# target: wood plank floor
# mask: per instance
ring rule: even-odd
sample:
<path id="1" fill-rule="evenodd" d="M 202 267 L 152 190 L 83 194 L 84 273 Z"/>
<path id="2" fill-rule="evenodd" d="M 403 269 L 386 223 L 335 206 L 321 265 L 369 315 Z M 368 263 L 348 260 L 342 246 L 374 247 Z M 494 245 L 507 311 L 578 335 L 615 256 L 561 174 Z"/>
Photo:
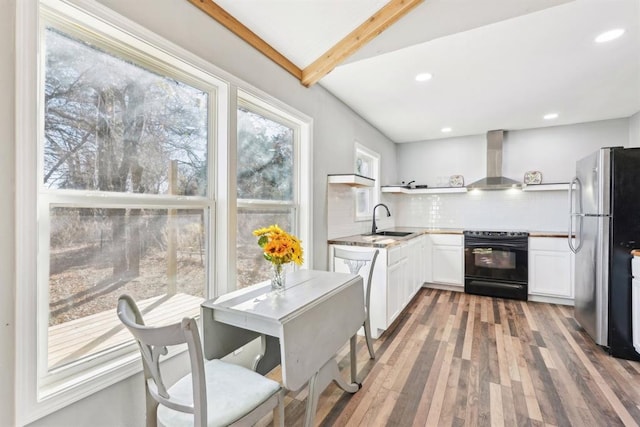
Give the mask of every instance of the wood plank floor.
<path id="1" fill-rule="evenodd" d="M 376 359 L 370 362 L 363 338 L 358 343 L 359 377 L 363 384 L 363 388 L 352 396 L 331 384 L 320 397 L 315 425 L 326 426 L 631 426 L 640 424 L 640 363 L 612 358 L 592 342 L 572 317 L 572 307 L 541 303 L 513 301 L 426 288 L 421 290 L 396 322 L 374 344 Z M 300 393 L 289 393 L 286 399 L 285 421 L 287 426 L 302 426 L 307 392 L 304 388 Z M 338 356 L 343 375 L 348 378 L 348 347 Z M 271 375 L 277 378 L 279 373 L 275 370 Z"/>

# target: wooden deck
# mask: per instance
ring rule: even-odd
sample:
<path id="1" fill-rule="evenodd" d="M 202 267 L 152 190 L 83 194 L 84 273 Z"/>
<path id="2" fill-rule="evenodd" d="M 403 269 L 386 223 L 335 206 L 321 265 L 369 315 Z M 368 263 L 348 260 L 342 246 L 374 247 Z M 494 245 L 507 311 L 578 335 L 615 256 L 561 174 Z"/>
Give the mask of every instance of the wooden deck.
<path id="1" fill-rule="evenodd" d="M 110 310 L 49 327 L 48 338 L 48 365 L 50 369 L 65 365 L 88 355 L 98 353 L 132 341 L 132 336 L 121 323 L 116 314 L 116 307 Z M 179 293 L 171 296 L 164 295 L 137 302 L 147 324 L 152 325 L 164 325 L 176 322 L 185 317 L 194 317 L 200 315 L 200 304 L 204 299 L 183 293 Z"/>

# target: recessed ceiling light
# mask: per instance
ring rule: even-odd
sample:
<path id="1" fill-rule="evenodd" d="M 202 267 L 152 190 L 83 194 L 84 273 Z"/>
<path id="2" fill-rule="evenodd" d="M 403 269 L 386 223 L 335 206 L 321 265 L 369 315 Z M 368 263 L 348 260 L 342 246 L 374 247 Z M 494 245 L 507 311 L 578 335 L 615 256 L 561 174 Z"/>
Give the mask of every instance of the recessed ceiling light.
<path id="1" fill-rule="evenodd" d="M 558 118 L 558 113 L 548 113 L 543 116 L 543 119 L 548 120 L 552 120 Z"/>
<path id="2" fill-rule="evenodd" d="M 415 80 L 419 82 L 422 82 L 430 80 L 432 78 L 432 74 L 428 73 L 420 73 L 415 76 Z"/>
<path id="3" fill-rule="evenodd" d="M 614 40 L 618 38 L 624 34 L 625 30 L 620 28 L 619 29 L 615 29 L 607 31 L 603 33 L 602 33 L 595 38 L 595 42 L 598 43 L 602 43 Z"/>
<path id="4" fill-rule="evenodd" d="M 452 128 L 450 127 L 445 127 L 441 129 L 441 132 L 446 133 L 448 133 L 452 131 Z"/>

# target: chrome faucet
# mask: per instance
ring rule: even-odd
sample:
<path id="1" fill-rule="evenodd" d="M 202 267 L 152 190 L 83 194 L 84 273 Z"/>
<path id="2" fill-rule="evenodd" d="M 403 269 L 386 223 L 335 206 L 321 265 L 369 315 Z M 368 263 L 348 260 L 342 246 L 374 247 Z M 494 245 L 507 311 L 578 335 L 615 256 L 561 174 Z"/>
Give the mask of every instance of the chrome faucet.
<path id="1" fill-rule="evenodd" d="M 372 234 L 374 234 L 377 232 L 376 219 L 375 215 L 376 209 L 377 207 L 382 206 L 386 209 L 387 214 L 387 218 L 391 216 L 390 212 L 388 208 L 385 204 L 381 203 L 378 204 L 373 207 L 373 217 L 372 230 Z"/>

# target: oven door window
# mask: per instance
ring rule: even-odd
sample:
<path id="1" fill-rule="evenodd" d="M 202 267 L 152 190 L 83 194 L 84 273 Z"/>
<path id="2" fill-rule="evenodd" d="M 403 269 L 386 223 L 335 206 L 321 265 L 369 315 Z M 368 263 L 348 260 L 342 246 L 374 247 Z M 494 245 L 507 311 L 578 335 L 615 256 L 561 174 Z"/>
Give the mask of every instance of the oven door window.
<path id="1" fill-rule="evenodd" d="M 513 251 L 495 250 L 492 248 L 474 248 L 472 250 L 474 261 L 474 265 L 477 267 L 496 269 L 516 269 L 516 255 Z"/>
<path id="2" fill-rule="evenodd" d="M 491 246 L 481 246 L 477 246 L 465 248 L 465 276 L 482 279 L 488 279 L 510 281 L 526 283 L 528 279 L 528 257 L 526 249 Z"/>

